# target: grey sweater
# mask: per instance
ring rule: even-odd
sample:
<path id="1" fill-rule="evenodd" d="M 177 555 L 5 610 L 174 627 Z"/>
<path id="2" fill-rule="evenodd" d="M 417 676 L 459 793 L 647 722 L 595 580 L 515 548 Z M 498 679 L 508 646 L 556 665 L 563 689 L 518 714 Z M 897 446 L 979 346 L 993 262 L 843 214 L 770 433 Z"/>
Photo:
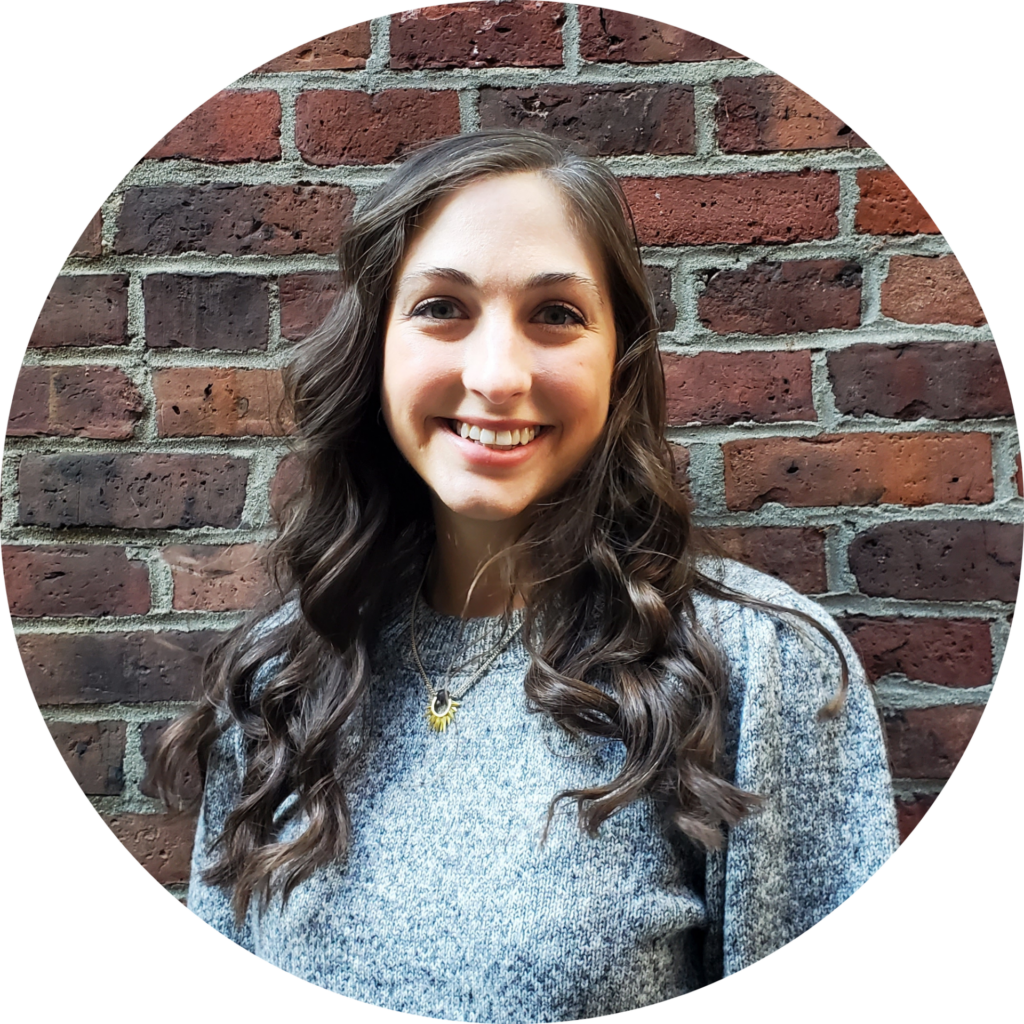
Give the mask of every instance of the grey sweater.
<path id="1" fill-rule="evenodd" d="M 243 928 L 233 926 L 228 894 L 199 880 L 212 842 L 239 793 L 243 754 L 238 729 L 228 730 L 213 749 L 196 840 L 188 904 L 195 913 L 256 955 L 319 986 L 371 1004 L 426 1016 L 467 1021 L 563 1021 L 627 1010 L 682 994 L 762 958 L 811 926 L 865 882 L 897 846 L 892 791 L 877 715 L 857 657 L 822 608 L 777 581 L 735 563 L 718 563 L 719 578 L 744 593 L 811 614 L 839 639 L 851 667 L 850 694 L 839 717 L 820 722 L 815 715 L 839 686 L 839 660 L 822 637 L 794 620 L 697 595 L 697 616 L 727 655 L 731 677 L 726 735 L 736 785 L 764 796 L 764 807 L 732 830 L 725 851 L 705 855 L 663 826 L 651 800 L 639 799 L 606 821 L 596 839 L 581 833 L 572 804 L 562 803 L 543 846 L 539 840 L 552 795 L 614 776 L 622 763 L 623 747 L 616 741 L 569 738 L 544 715 L 528 713 L 522 685 L 528 657 L 518 637 L 464 699 L 453 726 L 439 736 L 425 720 L 426 691 L 408 648 L 411 593 L 404 595 L 381 632 L 373 659 L 371 742 L 366 769 L 352 789 L 353 842 L 345 861 L 322 867 L 296 889 L 285 906 L 275 897 L 261 919 L 252 907 Z M 491 646 L 500 620 L 460 620 L 436 614 L 421 603 L 416 621 L 421 657 L 432 680 L 442 680 L 456 644 L 468 654 Z M 304 825 L 294 816 L 282 828 L 282 838 L 293 838 Z"/>

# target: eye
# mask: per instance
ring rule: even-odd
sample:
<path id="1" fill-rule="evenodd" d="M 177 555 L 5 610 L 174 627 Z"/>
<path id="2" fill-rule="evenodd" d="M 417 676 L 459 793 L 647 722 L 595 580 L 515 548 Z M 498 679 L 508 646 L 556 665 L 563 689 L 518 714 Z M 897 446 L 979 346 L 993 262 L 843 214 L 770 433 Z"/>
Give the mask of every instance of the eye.
<path id="1" fill-rule="evenodd" d="M 461 318 L 462 312 L 454 301 L 446 299 L 432 299 L 421 303 L 412 310 L 411 317 L 421 317 L 438 320 L 448 320 Z"/>
<path id="2" fill-rule="evenodd" d="M 569 306 L 558 304 L 544 306 L 533 319 L 545 325 L 560 327 L 577 325 L 582 326 L 585 322 L 584 318 Z"/>

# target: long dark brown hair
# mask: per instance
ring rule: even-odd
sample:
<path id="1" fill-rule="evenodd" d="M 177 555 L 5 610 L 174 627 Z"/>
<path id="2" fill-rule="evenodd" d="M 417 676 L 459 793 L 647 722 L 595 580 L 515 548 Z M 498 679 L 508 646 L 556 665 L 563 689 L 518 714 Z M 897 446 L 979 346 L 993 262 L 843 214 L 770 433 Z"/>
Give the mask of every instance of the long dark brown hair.
<path id="1" fill-rule="evenodd" d="M 531 658 L 524 685 L 530 705 L 573 734 L 616 738 L 626 749 L 620 774 L 602 785 L 552 795 L 576 802 L 581 826 L 591 835 L 615 811 L 646 793 L 658 800 L 668 821 L 703 848 L 720 847 L 726 830 L 757 805 L 757 797 L 729 783 L 723 763 L 727 675 L 722 654 L 697 622 L 692 595 L 701 592 L 784 612 L 725 590 L 699 568 L 706 546 L 695 531 L 667 441 L 664 381 L 657 345 L 658 326 L 626 200 L 614 176 L 603 164 L 534 133 L 496 130 L 442 140 L 416 152 L 357 210 L 341 244 L 338 297 L 322 326 L 295 347 L 286 380 L 304 477 L 269 554 L 279 592 L 247 622 L 227 635 L 207 661 L 204 695 L 197 708 L 167 728 L 150 775 L 169 806 L 193 810 L 200 799 L 186 781 L 196 756 L 204 776 L 211 745 L 232 724 L 241 729 L 246 757 L 240 800 L 216 839 L 219 858 L 205 874 L 206 882 L 230 887 L 239 917 L 255 894 L 264 905 L 274 890 L 286 895 L 318 866 L 343 855 L 350 838 L 349 788 L 357 772 L 373 768 L 358 762 L 358 734 L 371 671 L 370 652 L 381 617 L 432 545 L 433 523 L 427 488 L 400 455 L 379 415 L 383 331 L 394 276 L 410 236 L 435 201 L 482 177 L 528 172 L 542 175 L 559 189 L 573 225 L 602 253 L 617 333 L 610 416 L 592 453 L 557 493 L 543 500 L 517 542 L 501 556 L 508 577 L 527 599 L 523 633 Z M 296 839 L 278 842 L 274 813 L 291 793 L 307 825 Z M 823 712 L 834 713 L 842 701 L 848 671 L 837 645 L 825 634 L 841 657 L 843 686 Z M 267 614 L 289 599 L 298 601 L 294 614 Z M 787 612 L 820 629 L 812 618 Z"/>

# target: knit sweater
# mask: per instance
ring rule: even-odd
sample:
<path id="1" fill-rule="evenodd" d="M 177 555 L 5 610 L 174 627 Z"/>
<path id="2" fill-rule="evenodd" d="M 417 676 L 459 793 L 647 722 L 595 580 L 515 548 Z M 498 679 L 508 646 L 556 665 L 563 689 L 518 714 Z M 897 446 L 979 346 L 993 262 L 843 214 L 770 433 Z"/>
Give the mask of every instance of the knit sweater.
<path id="1" fill-rule="evenodd" d="M 518 636 L 464 698 L 453 725 L 440 735 L 425 719 L 426 689 L 409 650 L 411 592 L 398 599 L 372 654 L 370 739 L 365 768 L 351 785 L 352 841 L 345 860 L 320 867 L 284 903 L 275 896 L 261 918 L 253 903 L 243 927 L 235 928 L 227 893 L 200 880 L 213 855 L 210 845 L 240 793 L 244 754 L 237 727 L 225 732 L 212 751 L 194 851 L 188 905 L 197 915 L 258 956 L 313 983 L 370 1004 L 431 1017 L 469 1021 L 554 1022 L 618 1012 L 675 997 L 758 960 L 807 929 L 863 884 L 896 848 L 894 803 L 878 717 L 858 661 L 842 633 L 823 609 L 774 579 L 732 562 L 714 563 L 720 580 L 751 596 L 810 614 L 839 640 L 851 668 L 849 695 L 838 717 L 820 721 L 816 714 L 839 687 L 839 658 L 821 636 L 798 620 L 695 594 L 697 616 L 728 659 L 727 758 L 735 785 L 763 796 L 763 807 L 731 829 L 725 850 L 706 854 L 664 825 L 651 798 L 639 798 L 606 820 L 595 839 L 581 832 L 572 802 L 562 803 L 541 843 L 549 802 L 556 793 L 610 780 L 624 763 L 619 741 L 569 737 L 545 715 L 529 713 L 522 685 L 529 658 Z M 419 602 L 416 632 L 422 663 L 433 680 L 442 681 L 455 649 L 469 655 L 489 650 L 503 625 L 496 619 L 461 620 L 439 614 Z M 295 838 L 304 824 L 283 805 L 281 839 Z M 455 674 L 453 691 L 468 678 Z"/>

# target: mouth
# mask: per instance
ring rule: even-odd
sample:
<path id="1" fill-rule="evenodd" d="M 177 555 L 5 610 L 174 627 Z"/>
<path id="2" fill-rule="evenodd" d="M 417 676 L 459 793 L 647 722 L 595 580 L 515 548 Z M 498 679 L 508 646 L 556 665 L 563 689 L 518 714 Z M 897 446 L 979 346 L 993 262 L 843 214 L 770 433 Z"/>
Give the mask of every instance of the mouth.
<path id="1" fill-rule="evenodd" d="M 536 425 L 510 430 L 502 430 L 496 431 L 454 419 L 444 421 L 452 432 L 485 448 L 501 451 L 510 451 L 530 444 L 547 429 L 544 425 Z"/>

